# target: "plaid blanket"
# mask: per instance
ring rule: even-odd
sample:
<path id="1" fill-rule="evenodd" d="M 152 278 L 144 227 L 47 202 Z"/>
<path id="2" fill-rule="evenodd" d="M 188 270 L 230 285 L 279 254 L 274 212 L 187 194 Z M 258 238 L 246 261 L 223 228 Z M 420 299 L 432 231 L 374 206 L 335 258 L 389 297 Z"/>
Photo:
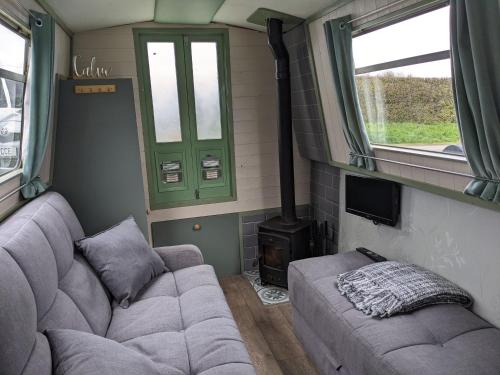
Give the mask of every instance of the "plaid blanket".
<path id="1" fill-rule="evenodd" d="M 412 264 L 404 264 L 392 261 L 369 264 L 361 268 L 338 275 L 337 279 L 339 292 L 345 296 L 354 304 L 356 308 L 373 317 L 389 317 L 397 313 L 410 312 L 428 305 L 446 303 L 455 303 L 470 307 L 472 303 L 472 297 L 466 292 L 453 283 L 430 271 Z"/>

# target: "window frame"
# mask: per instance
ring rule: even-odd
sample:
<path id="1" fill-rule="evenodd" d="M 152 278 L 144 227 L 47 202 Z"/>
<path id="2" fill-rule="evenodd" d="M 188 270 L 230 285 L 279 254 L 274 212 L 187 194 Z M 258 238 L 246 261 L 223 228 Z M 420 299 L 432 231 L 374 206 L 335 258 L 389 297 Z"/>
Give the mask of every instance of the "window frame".
<path id="1" fill-rule="evenodd" d="M 390 26 L 451 5 L 449 0 L 438 0 L 436 1 L 424 1 L 400 10 L 395 11 L 373 19 L 353 28 L 352 33 L 352 39 Z M 413 56 L 360 67 L 354 69 L 354 76 L 379 71 L 413 65 L 444 60 L 451 59 L 451 50 L 446 50 Z M 409 147 L 387 144 L 375 143 L 369 142 L 374 150 L 393 151 L 398 154 L 418 155 L 441 159 L 455 160 L 461 162 L 467 162 L 465 154 L 455 154 Z M 463 148 L 462 139 L 461 142 Z"/>
<path id="2" fill-rule="evenodd" d="M 19 36 L 25 40 L 23 74 L 16 73 L 5 69 L 0 68 L 0 79 L 4 78 L 13 81 L 23 83 L 23 102 L 20 121 L 21 121 L 19 141 L 18 159 L 15 167 L 0 176 L 0 185 L 21 174 L 23 169 L 23 156 L 22 152 L 23 140 L 25 131 L 24 127 L 25 119 L 25 105 L 26 92 L 29 69 L 29 54 L 31 43 L 31 37 L 9 23 L 0 16 L 0 25 L 6 28 Z"/>
<path id="3" fill-rule="evenodd" d="M 151 209 L 159 209 L 219 203 L 237 200 L 233 125 L 232 114 L 232 104 L 229 49 L 229 31 L 224 28 L 133 28 L 142 125 L 144 138 L 144 147 L 148 185 L 149 205 Z M 215 140 L 198 140 L 196 131 L 195 107 L 187 102 L 193 98 L 192 87 L 192 62 L 187 63 L 187 57 L 191 58 L 190 47 L 183 57 L 178 56 L 179 48 L 175 43 L 177 78 L 182 142 L 157 143 L 155 133 L 151 98 L 149 94 L 150 77 L 147 53 L 144 53 L 148 42 L 160 41 L 168 42 L 179 37 L 182 45 L 181 50 L 186 51 L 186 45 L 192 41 L 217 41 L 217 52 L 220 94 L 222 138 Z M 227 165 L 223 169 L 228 176 L 222 176 L 229 192 L 223 196 L 206 196 L 198 198 L 194 197 L 190 199 L 169 201 L 162 197 L 162 192 L 158 190 L 158 177 L 157 172 L 158 166 L 157 153 L 158 145 L 169 145 L 175 153 L 190 146 L 190 165 L 185 167 L 188 171 L 190 182 L 198 189 L 202 188 L 195 165 L 199 151 L 211 149 L 215 141 L 221 144 L 224 151 L 223 159 Z M 181 73 L 186 76 L 180 78 Z"/>

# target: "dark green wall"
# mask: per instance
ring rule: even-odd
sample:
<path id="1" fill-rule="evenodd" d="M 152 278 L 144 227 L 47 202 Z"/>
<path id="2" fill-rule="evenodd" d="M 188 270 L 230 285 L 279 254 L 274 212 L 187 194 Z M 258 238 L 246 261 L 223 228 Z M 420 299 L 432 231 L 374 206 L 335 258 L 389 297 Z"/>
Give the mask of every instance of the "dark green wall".
<path id="1" fill-rule="evenodd" d="M 241 274 L 240 255 L 239 222 L 239 214 L 229 214 L 152 223 L 152 238 L 154 247 L 184 244 L 193 244 L 197 246 L 201 249 L 206 263 L 214 266 L 218 277 L 237 274 Z M 192 229 L 195 224 L 201 224 L 201 230 L 197 231 Z"/>

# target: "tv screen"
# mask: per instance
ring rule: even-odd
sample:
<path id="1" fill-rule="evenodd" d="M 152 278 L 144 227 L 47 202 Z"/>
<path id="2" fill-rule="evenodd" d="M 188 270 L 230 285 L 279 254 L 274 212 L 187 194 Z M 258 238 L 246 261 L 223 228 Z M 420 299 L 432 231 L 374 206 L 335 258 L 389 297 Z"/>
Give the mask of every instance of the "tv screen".
<path id="1" fill-rule="evenodd" d="M 400 210 L 400 185 L 391 181 L 350 175 L 346 175 L 346 212 L 367 218 L 377 224 L 383 224 L 391 226 L 395 226 L 398 222 Z"/>

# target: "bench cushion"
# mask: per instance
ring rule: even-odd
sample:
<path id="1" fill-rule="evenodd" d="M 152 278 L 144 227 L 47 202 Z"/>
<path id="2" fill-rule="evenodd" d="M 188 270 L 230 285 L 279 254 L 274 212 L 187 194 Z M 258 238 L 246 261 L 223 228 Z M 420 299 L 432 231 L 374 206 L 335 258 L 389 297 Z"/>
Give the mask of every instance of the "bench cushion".
<path id="1" fill-rule="evenodd" d="M 409 374 L 422 375 L 461 375 L 472 374 L 491 375 L 500 373 L 500 331 L 470 311 L 458 305 L 437 305 L 421 309 L 411 314 L 403 314 L 382 320 L 369 317 L 356 309 L 345 297 L 341 296 L 336 286 L 337 274 L 358 268 L 370 263 L 370 259 L 356 252 L 346 252 L 338 255 L 307 259 L 291 263 L 289 270 L 290 299 L 294 309 L 329 350 L 337 365 L 346 368 L 350 374 L 363 375 Z"/>

